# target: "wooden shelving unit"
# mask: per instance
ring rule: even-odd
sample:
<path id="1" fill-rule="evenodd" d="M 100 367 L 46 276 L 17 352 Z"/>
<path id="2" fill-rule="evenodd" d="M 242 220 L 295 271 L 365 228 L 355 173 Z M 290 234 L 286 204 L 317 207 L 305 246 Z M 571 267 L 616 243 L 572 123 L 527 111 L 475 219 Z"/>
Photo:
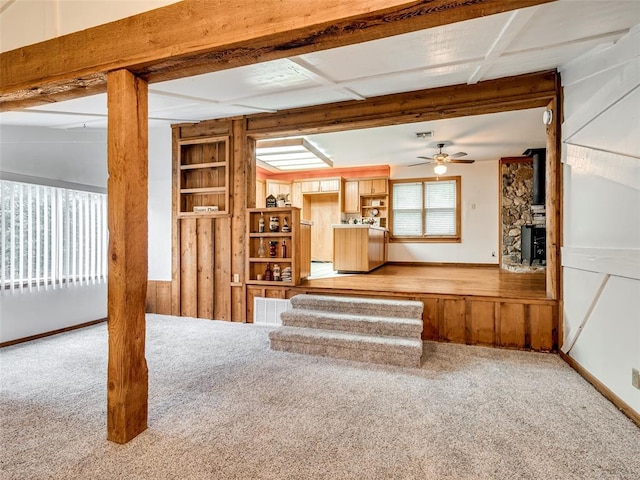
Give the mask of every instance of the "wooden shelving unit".
<path id="1" fill-rule="evenodd" d="M 299 284 L 301 278 L 305 278 L 309 275 L 310 265 L 310 231 L 311 225 L 307 222 L 300 222 L 300 208 L 294 207 L 286 207 L 284 208 L 261 208 L 248 210 L 247 233 L 248 242 L 245 278 L 247 284 L 262 285 L 274 285 L 291 286 Z M 287 267 L 291 268 L 291 281 L 257 280 L 257 274 L 263 276 L 268 262 L 272 269 L 275 264 L 279 265 L 282 271 Z M 270 217 L 277 217 L 279 221 L 279 228 L 276 233 L 269 230 Z M 269 255 L 269 241 L 277 242 L 275 257 Z M 264 243 L 265 253 L 264 258 L 257 255 L 261 239 Z M 259 232 L 260 216 L 264 217 L 265 227 L 265 232 Z M 290 228 L 291 232 L 282 232 L 285 217 Z M 286 242 L 287 248 L 286 257 L 282 257 L 282 241 Z"/>
<path id="2" fill-rule="evenodd" d="M 388 194 L 377 194 L 373 195 L 360 195 L 360 213 L 362 218 L 375 218 L 379 220 L 377 226 L 388 228 Z M 378 212 L 375 215 L 374 212 Z"/>
<path id="3" fill-rule="evenodd" d="M 227 136 L 202 139 L 187 139 L 179 141 L 178 172 L 178 186 L 179 192 L 178 217 L 195 217 L 225 215 L 229 213 L 229 140 Z M 210 211 L 195 211 L 199 207 L 210 207 Z"/>

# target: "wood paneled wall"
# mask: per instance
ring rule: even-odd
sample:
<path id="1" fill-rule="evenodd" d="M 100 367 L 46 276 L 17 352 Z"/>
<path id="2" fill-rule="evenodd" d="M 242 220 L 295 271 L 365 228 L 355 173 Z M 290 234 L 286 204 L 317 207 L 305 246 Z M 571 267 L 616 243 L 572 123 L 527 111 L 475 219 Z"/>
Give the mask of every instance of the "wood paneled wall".
<path id="1" fill-rule="evenodd" d="M 166 281 L 148 280 L 147 285 L 146 312 L 151 313 L 170 315 L 172 314 L 171 305 L 171 281 Z"/>
<path id="2" fill-rule="evenodd" d="M 182 124 L 173 126 L 174 154 L 174 181 L 173 208 L 171 313 L 175 315 L 231 321 L 246 321 L 246 295 L 244 283 L 245 237 L 246 209 L 255 205 L 255 168 L 253 154 L 255 142 L 246 136 L 246 119 L 227 120 L 203 121 L 196 124 Z M 177 142 L 181 139 L 191 139 L 212 137 L 228 135 L 230 140 L 229 179 L 229 214 L 206 215 L 187 218 L 179 216 L 177 208 L 179 197 L 178 187 L 175 182 L 179 168 Z M 239 274 L 240 282 L 232 282 L 233 274 Z"/>

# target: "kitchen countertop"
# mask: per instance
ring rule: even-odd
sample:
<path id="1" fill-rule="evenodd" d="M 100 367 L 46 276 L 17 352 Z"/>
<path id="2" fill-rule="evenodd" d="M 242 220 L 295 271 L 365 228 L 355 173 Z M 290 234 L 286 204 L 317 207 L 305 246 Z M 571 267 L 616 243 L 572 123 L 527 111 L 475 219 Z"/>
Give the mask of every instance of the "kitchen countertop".
<path id="1" fill-rule="evenodd" d="M 381 227 L 368 224 L 332 224 L 332 228 L 348 228 L 373 229 L 385 231 L 388 229 Z"/>

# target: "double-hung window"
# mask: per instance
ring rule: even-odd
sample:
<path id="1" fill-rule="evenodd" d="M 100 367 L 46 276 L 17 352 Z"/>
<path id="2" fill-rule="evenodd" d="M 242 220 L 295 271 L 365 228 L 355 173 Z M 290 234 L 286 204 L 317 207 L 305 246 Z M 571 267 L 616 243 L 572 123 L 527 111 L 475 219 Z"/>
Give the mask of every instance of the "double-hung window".
<path id="1" fill-rule="evenodd" d="M 399 241 L 422 241 L 459 242 L 461 237 L 460 226 L 460 176 L 435 178 L 400 180 L 392 181 L 392 210 L 391 229 L 392 239 Z"/>
<path id="2" fill-rule="evenodd" d="M 4 180 L 0 180 L 0 291 L 25 291 L 104 282 L 107 275 L 107 233 L 106 194 Z"/>

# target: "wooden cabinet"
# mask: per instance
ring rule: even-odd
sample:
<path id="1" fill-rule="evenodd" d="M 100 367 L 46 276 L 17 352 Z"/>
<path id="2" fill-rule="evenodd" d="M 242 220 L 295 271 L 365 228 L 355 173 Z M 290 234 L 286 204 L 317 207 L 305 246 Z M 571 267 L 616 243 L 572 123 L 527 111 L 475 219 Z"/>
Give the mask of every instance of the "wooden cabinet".
<path id="1" fill-rule="evenodd" d="M 272 195 L 277 198 L 279 195 L 290 196 L 291 192 L 291 183 L 273 180 L 268 180 L 267 178 L 266 183 L 266 196 Z"/>
<path id="2" fill-rule="evenodd" d="M 361 225 L 353 226 L 338 226 L 333 228 L 334 232 L 334 269 L 340 272 L 368 272 L 382 265 L 386 262 L 386 257 L 388 233 L 385 229 Z"/>
<path id="3" fill-rule="evenodd" d="M 363 220 L 370 218 L 374 219 L 376 225 L 384 228 L 388 228 L 387 222 L 388 216 L 388 195 L 377 195 L 373 196 L 361 196 L 360 213 Z"/>
<path id="4" fill-rule="evenodd" d="M 363 179 L 359 180 L 359 195 L 373 195 L 386 194 L 388 190 L 387 186 L 388 180 L 387 178 L 373 178 L 369 179 Z"/>
<path id="5" fill-rule="evenodd" d="M 302 193 L 328 193 L 339 192 L 340 190 L 341 178 L 327 178 L 329 179 L 307 180 L 300 181 Z"/>
<path id="6" fill-rule="evenodd" d="M 279 208 L 249 209 L 247 221 L 247 234 L 248 242 L 245 278 L 247 284 L 276 285 L 290 286 L 299 284 L 300 279 L 306 278 L 310 273 L 310 222 L 300 221 L 300 209 L 293 207 Z M 279 265 L 281 276 L 287 267 L 291 272 L 290 280 L 268 281 L 264 279 L 267 263 L 273 271 L 275 265 Z M 278 218 L 278 231 L 270 231 L 270 217 Z M 264 232 L 260 231 L 260 218 L 264 219 Z M 290 231 L 282 231 L 285 224 L 289 225 Z M 264 256 L 260 256 L 260 247 L 261 243 L 264 250 Z M 270 242 L 274 248 L 270 256 Z M 283 245 L 286 245 L 286 252 L 283 252 Z M 259 274 L 262 279 L 257 279 Z"/>
<path id="7" fill-rule="evenodd" d="M 355 180 L 345 181 L 344 192 L 344 213 L 359 213 L 360 211 L 359 181 Z"/>
<path id="8" fill-rule="evenodd" d="M 302 187 L 301 182 L 292 182 L 291 187 L 291 196 L 290 198 L 292 206 L 294 207 L 303 208 L 303 200 Z"/>
<path id="9" fill-rule="evenodd" d="M 178 217 L 201 216 L 210 216 L 229 213 L 229 136 L 202 139 L 187 139 L 178 141 L 177 178 L 177 188 L 178 192 L 177 213 Z"/>

